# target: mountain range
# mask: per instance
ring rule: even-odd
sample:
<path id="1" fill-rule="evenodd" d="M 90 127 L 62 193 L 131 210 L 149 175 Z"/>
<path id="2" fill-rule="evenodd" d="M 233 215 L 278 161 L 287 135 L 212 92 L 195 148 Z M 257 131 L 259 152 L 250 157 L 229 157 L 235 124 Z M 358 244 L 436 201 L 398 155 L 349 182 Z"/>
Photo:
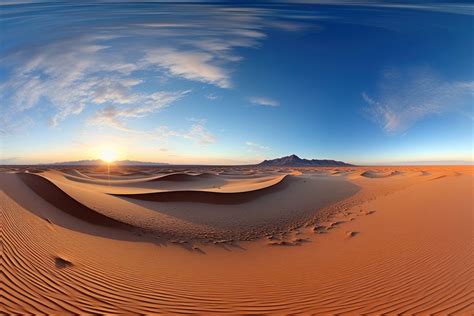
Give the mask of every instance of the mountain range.
<path id="1" fill-rule="evenodd" d="M 303 159 L 293 154 L 294 155 L 287 156 L 280 158 L 269 160 L 265 160 L 257 166 L 270 167 L 274 167 L 278 166 L 287 167 L 296 167 L 317 166 L 324 167 L 347 166 L 354 166 L 352 165 L 341 161 L 322 159 L 324 160 L 314 159 Z"/>
<path id="2" fill-rule="evenodd" d="M 309 167 L 314 166 L 325 167 L 354 166 L 352 165 L 341 161 L 322 159 L 303 159 L 294 154 L 289 156 L 268 160 L 264 160 L 256 166 L 269 167 Z M 104 161 L 97 159 L 95 160 L 88 160 L 70 161 L 53 163 L 47 165 L 62 166 L 88 166 L 105 165 Z M 160 166 L 169 165 L 168 163 L 135 161 L 131 160 L 122 160 L 113 162 L 113 165 L 124 166 Z"/>

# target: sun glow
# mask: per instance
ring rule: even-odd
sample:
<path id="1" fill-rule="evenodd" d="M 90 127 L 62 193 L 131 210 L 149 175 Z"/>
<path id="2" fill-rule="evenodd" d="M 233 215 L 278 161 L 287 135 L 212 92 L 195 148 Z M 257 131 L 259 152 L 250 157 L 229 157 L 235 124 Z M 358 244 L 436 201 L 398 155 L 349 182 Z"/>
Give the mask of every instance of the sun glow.
<path id="1" fill-rule="evenodd" d="M 101 160 L 107 163 L 111 163 L 115 161 L 117 159 L 117 155 L 116 151 L 110 148 L 105 148 L 101 150 L 100 157 Z"/>

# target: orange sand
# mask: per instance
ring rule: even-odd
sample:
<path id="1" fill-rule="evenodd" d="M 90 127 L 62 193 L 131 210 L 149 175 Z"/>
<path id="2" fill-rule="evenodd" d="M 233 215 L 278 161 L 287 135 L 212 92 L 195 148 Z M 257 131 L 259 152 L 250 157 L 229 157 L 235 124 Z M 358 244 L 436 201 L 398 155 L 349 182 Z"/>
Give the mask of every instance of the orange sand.
<path id="1" fill-rule="evenodd" d="M 474 167 L 411 167 L 260 169 L 245 167 L 209 168 L 182 170 L 134 168 L 113 171 L 111 175 L 104 174 L 103 170 L 23 170 L 4 169 L 0 176 L 0 198 L 2 237 L 0 313 L 146 313 L 155 312 L 252 313 L 401 314 L 470 314 L 474 313 L 473 280 L 474 265 L 472 235 L 473 229 Z"/>

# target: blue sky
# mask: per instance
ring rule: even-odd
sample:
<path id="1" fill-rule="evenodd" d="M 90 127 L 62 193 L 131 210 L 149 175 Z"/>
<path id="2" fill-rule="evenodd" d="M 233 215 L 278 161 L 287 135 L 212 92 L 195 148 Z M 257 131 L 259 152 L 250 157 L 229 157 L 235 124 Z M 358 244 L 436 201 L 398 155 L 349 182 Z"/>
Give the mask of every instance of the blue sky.
<path id="1" fill-rule="evenodd" d="M 473 104 L 474 82 L 473 37 L 474 7 L 467 3 L 439 3 L 320 1 L 273 2 L 252 5 L 225 3 L 170 4 L 151 2 L 54 2 L 6 1 L 1 3 L 0 92 L 2 114 L 0 118 L 1 163 L 37 163 L 98 158 L 103 150 L 114 150 L 120 159 L 127 159 L 175 163 L 244 164 L 294 153 L 307 158 L 330 158 L 359 164 L 436 163 L 473 162 Z"/>

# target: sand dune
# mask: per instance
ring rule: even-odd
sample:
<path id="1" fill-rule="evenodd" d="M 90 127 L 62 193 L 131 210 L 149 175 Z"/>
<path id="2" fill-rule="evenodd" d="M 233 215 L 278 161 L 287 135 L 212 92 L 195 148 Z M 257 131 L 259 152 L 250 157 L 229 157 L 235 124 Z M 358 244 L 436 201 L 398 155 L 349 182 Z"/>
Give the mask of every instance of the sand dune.
<path id="1" fill-rule="evenodd" d="M 130 169 L 107 185 L 101 178 L 93 178 L 88 170 L 47 170 L 37 173 L 23 173 L 21 169 L 0 172 L 0 197 L 2 232 L 1 278 L 3 282 L 0 312 L 12 314 L 37 313 L 206 313 L 250 313 L 395 314 L 450 314 L 469 315 L 474 312 L 473 283 L 474 263 L 472 237 L 472 219 L 474 188 L 473 167 L 381 167 L 359 168 L 330 168 L 269 169 L 215 169 L 173 170 L 164 168 L 135 174 Z M 153 177 L 166 179 L 166 173 L 174 180 L 147 181 Z M 180 190 L 186 186 L 193 192 Z M 220 182 L 221 188 L 211 186 Z"/>
<path id="2" fill-rule="evenodd" d="M 399 171 L 374 171 L 370 170 L 362 173 L 361 172 L 361 176 L 371 178 L 381 178 L 394 176 L 403 174 Z"/>
<path id="3" fill-rule="evenodd" d="M 270 184 L 269 186 L 248 191 L 238 192 L 224 192 L 202 191 L 172 191 L 136 194 L 114 194 L 112 195 L 135 199 L 159 202 L 190 202 L 216 204 L 240 204 L 249 202 L 269 193 L 277 192 L 282 189 L 288 184 L 289 180 L 287 177 L 282 177 L 278 182 Z"/>
<path id="4" fill-rule="evenodd" d="M 40 176 L 23 173 L 19 173 L 17 176 L 34 192 L 43 199 L 55 207 L 74 217 L 93 224 L 97 225 L 113 227 L 120 227 L 124 228 L 129 226 L 95 211 L 83 205 L 71 197 L 51 182 Z"/>

